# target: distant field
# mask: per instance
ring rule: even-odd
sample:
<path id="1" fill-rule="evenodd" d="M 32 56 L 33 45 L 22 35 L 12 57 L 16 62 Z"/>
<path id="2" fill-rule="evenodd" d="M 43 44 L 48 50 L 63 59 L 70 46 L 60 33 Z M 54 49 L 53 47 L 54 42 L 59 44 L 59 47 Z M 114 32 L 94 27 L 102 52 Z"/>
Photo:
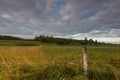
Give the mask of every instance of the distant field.
<path id="1" fill-rule="evenodd" d="M 39 41 L 34 41 L 22 40 L 0 40 L 0 46 L 36 46 L 41 45 L 41 42 Z"/>
<path id="2" fill-rule="evenodd" d="M 120 80 L 120 46 L 89 46 L 88 49 L 89 66 L 88 75 L 88 79 L 83 75 L 82 59 L 82 55 L 81 46 L 64 46 L 50 45 L 46 45 L 42 44 L 39 46 L 0 46 L 0 80 L 88 80 Z M 4 43 L 0 41 L 0 44 Z M 9 44 L 12 44 L 8 42 L 6 42 Z M 38 42 L 34 42 L 37 44 L 38 44 Z"/>

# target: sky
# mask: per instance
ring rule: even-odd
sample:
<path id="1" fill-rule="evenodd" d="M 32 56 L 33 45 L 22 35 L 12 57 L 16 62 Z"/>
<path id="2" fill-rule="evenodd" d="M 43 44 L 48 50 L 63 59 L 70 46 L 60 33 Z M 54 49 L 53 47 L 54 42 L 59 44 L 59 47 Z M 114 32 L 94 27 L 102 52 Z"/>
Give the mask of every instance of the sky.
<path id="1" fill-rule="evenodd" d="M 120 0 L 0 0 L 0 35 L 11 35 L 26 38 L 34 38 L 35 36 L 42 35 L 52 36 L 59 37 L 71 38 L 76 39 L 82 39 L 86 37 L 88 38 L 97 39 L 98 41 L 115 42 L 120 43 Z"/>

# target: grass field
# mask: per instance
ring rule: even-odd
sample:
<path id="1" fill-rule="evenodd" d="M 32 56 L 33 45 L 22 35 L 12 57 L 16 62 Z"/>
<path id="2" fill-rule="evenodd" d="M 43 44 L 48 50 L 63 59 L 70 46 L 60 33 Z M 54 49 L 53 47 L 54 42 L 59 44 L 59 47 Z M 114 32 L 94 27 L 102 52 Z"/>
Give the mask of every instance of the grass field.
<path id="1" fill-rule="evenodd" d="M 82 61 L 82 55 L 81 46 L 66 46 L 50 45 L 46 45 L 42 44 L 39 46 L 0 46 L 0 80 L 120 80 L 120 46 L 89 46 L 88 49 L 88 57 L 89 59 L 88 64 L 89 62 L 88 77 L 84 76 L 83 72 Z"/>

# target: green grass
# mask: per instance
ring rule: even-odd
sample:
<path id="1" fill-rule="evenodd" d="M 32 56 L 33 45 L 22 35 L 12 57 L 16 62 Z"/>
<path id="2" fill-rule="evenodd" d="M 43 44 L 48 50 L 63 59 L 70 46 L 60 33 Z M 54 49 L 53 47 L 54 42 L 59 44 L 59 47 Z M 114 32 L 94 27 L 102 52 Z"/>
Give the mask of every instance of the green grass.
<path id="1" fill-rule="evenodd" d="M 120 46 L 88 46 L 88 60 L 89 66 L 88 70 L 88 74 L 87 78 L 83 73 L 82 60 L 82 55 L 81 46 L 66 46 L 50 45 L 46 45 L 42 44 L 39 46 L 0 46 L 0 80 L 120 80 Z"/>

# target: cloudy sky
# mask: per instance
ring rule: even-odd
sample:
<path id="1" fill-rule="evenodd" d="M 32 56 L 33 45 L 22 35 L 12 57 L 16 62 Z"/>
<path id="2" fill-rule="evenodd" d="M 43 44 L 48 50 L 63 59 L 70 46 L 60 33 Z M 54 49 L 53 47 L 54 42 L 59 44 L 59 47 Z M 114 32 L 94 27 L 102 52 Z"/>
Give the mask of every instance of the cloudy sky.
<path id="1" fill-rule="evenodd" d="M 95 38 L 100 40 L 106 39 L 106 41 L 111 40 L 118 42 L 120 42 L 120 0 L 0 0 L 0 34 L 3 35 L 13 35 L 22 37 L 27 38 L 32 38 L 38 35 L 46 35 L 51 36 L 62 37 L 78 39 L 84 38 L 86 37 L 91 38 Z"/>

